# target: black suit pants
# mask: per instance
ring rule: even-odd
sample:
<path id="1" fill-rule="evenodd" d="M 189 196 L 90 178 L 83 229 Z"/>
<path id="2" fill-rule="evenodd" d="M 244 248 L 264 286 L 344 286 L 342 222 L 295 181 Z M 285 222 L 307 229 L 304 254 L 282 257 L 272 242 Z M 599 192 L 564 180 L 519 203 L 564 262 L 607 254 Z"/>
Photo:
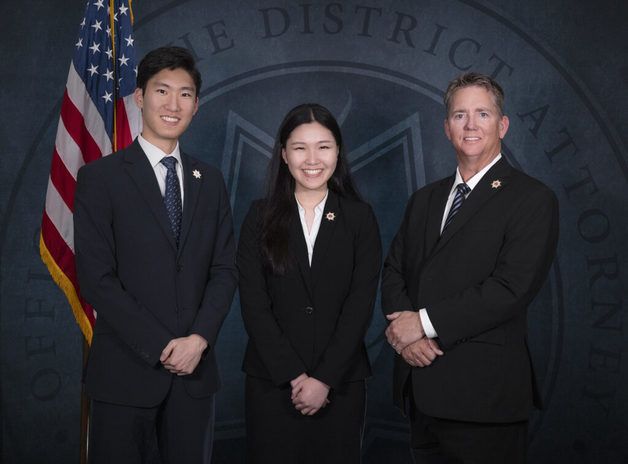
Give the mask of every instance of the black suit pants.
<path id="1" fill-rule="evenodd" d="M 214 407 L 214 396 L 195 398 L 189 396 L 180 377 L 174 376 L 170 391 L 162 403 L 154 407 L 145 408 L 113 404 L 96 400 L 92 401 L 89 438 L 89 464 L 134 464 L 159 462 L 163 464 L 209 464 L 211 460 L 213 437 Z"/>
<path id="2" fill-rule="evenodd" d="M 247 464 L 358 464 L 361 458 L 361 444 L 364 426 L 366 399 L 366 386 L 364 380 L 343 384 L 340 390 L 332 390 L 328 397 L 330 403 L 312 416 L 303 416 L 294 407 L 291 401 L 291 389 L 289 385 L 279 388 L 267 380 L 246 376 L 246 400 Z"/>
<path id="3" fill-rule="evenodd" d="M 525 464 L 526 460 L 527 438 L 527 421 L 508 423 L 484 423 L 468 422 L 437 418 L 425 415 L 415 407 L 414 402 L 410 401 L 411 446 L 415 464 Z"/>

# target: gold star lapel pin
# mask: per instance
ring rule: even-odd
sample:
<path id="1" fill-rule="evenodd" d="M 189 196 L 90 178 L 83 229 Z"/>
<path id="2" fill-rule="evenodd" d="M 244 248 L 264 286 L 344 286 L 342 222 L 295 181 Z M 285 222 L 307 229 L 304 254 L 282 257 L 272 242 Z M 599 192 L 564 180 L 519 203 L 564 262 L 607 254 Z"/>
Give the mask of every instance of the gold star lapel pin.
<path id="1" fill-rule="evenodd" d="M 202 176 L 199 170 L 195 169 L 192 173 L 193 175 L 196 179 L 200 179 Z"/>
<path id="2" fill-rule="evenodd" d="M 331 212 L 328 212 L 325 217 L 329 221 L 334 221 L 336 216 L 335 217 L 335 213 Z"/>
<path id="3" fill-rule="evenodd" d="M 502 185 L 502 184 L 501 180 L 497 179 L 492 181 L 491 186 L 493 189 L 497 189 L 501 187 Z"/>

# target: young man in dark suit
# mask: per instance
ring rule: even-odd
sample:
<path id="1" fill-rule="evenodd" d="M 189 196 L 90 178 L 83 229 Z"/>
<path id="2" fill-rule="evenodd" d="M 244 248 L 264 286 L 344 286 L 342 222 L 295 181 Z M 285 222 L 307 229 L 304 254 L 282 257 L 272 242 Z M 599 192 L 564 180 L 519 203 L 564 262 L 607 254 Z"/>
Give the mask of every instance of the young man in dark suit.
<path id="1" fill-rule="evenodd" d="M 512 168 L 501 154 L 501 140 L 508 130 L 509 120 L 502 112 L 503 90 L 491 77 L 469 72 L 450 82 L 445 97 L 446 111 L 445 132 L 455 149 L 458 165 L 455 175 L 423 187 L 410 198 L 402 224 L 392 243 L 383 271 L 382 302 L 390 324 L 386 332 L 388 341 L 397 353 L 394 372 L 395 402 L 409 413 L 411 425 L 411 445 L 416 463 L 525 463 L 527 420 L 536 390 L 526 338 L 526 309 L 543 284 L 555 254 L 558 232 L 558 206 L 554 193 L 538 181 Z"/>
<path id="2" fill-rule="evenodd" d="M 139 65 L 135 101 L 142 111 L 143 128 L 141 134 L 128 148 L 84 166 L 78 173 L 75 207 L 75 243 L 78 274 L 82 295 L 97 311 L 97 320 L 85 376 L 86 389 L 92 400 L 89 452 L 92 463 L 138 463 L 146 461 L 152 438 L 156 432 L 162 462 L 191 463 L 209 462 L 211 458 L 214 402 L 213 394 L 220 387 L 214 349 L 220 327 L 230 307 L 237 281 L 231 211 L 222 176 L 218 170 L 180 152 L 178 141 L 197 111 L 201 77 L 189 52 L 180 47 L 164 47 L 149 52 Z"/>

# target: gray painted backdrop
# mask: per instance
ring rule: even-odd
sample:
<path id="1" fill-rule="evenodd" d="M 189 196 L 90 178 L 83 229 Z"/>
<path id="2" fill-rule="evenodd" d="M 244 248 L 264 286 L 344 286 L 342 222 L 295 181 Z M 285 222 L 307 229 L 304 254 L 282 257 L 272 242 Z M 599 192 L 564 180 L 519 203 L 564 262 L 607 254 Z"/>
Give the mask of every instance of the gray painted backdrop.
<path id="1" fill-rule="evenodd" d="M 628 172 L 627 137 L 628 11 L 623 1 L 514 0 L 380 1 L 197 1 L 135 0 L 137 58 L 152 48 L 169 43 L 188 46 L 197 56 L 204 80 L 200 110 L 183 141 L 184 149 L 221 168 L 229 187 L 237 229 L 251 200 L 261 195 L 263 176 L 275 130 L 286 110 L 303 101 L 317 101 L 331 108 L 342 123 L 353 171 L 361 190 L 377 211 L 386 248 L 398 225 L 408 193 L 426 183 L 454 172 L 454 155 L 442 132 L 442 94 L 447 82 L 465 68 L 494 74 L 505 88 L 511 124 L 504 149 L 511 162 L 550 185 L 561 199 L 561 233 L 558 254 L 549 279 L 529 313 L 530 339 L 547 409 L 533 414 L 530 431 L 530 462 L 628 463 L 628 371 L 625 327 Z M 65 463 L 78 461 L 81 336 L 61 293 L 52 283 L 38 257 L 37 238 L 60 104 L 72 51 L 85 2 L 28 0 L 2 3 L 1 86 L 4 119 L 0 132 L 0 260 L 1 461 L 7 463 Z M 378 307 L 367 337 L 375 374 L 369 385 L 368 427 L 365 437 L 365 462 L 409 462 L 405 419 L 390 405 L 391 352 L 382 341 L 383 318 Z M 237 299 L 221 333 L 218 349 L 225 383 L 218 400 L 215 463 L 243 462 L 243 379 L 240 368 L 245 340 Z"/>

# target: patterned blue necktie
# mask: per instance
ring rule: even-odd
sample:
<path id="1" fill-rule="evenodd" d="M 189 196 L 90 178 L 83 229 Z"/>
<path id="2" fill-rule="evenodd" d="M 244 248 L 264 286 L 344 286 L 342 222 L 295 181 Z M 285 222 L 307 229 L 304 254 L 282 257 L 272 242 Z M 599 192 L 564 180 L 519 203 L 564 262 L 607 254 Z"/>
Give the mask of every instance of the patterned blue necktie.
<path id="1" fill-rule="evenodd" d="M 465 183 L 461 183 L 456 186 L 456 193 L 447 217 L 443 229 L 443 233 L 445 229 L 446 229 L 453 219 L 453 218 L 458 212 L 464 201 L 466 196 L 471 190 L 469 186 Z"/>
<path id="2" fill-rule="evenodd" d="M 167 169 L 166 182 L 164 201 L 174 237 L 178 247 L 181 226 L 182 214 L 182 206 L 179 180 L 177 175 L 176 168 L 177 159 L 172 156 L 165 157 L 160 161 Z"/>

